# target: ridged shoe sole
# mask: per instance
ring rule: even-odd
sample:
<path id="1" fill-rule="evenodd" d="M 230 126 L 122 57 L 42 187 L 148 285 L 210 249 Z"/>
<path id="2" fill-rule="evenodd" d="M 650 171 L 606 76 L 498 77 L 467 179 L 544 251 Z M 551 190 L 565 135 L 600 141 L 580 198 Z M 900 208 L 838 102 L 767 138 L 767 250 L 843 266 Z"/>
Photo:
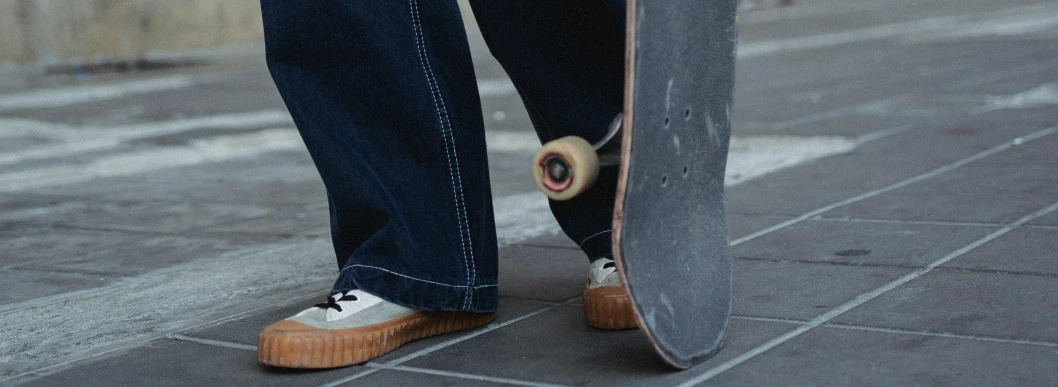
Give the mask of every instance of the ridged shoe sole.
<path id="1" fill-rule="evenodd" d="M 408 342 L 427 337 L 483 326 L 494 320 L 494 314 L 462 312 L 417 312 L 379 324 L 356 328 L 328 330 L 314 327 L 291 320 L 283 320 L 266 327 L 258 338 L 258 358 L 261 363 L 284 368 L 334 368 L 362 363 L 392 351 Z"/>
<path id="2" fill-rule="evenodd" d="M 632 308 L 632 304 L 621 286 L 602 286 L 595 288 L 586 288 L 583 294 L 583 305 L 585 317 L 589 326 L 600 329 L 613 330 L 639 328 Z"/>

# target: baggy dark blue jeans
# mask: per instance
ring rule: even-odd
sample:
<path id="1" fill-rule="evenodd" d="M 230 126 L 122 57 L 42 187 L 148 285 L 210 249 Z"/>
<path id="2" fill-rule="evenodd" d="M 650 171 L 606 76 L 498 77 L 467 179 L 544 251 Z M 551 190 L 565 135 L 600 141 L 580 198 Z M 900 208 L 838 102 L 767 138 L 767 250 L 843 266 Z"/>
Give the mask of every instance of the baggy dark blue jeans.
<path id="1" fill-rule="evenodd" d="M 480 98 L 459 7 L 455 0 L 262 0 L 268 65 L 273 78 L 303 138 L 326 187 L 330 207 L 332 237 L 340 271 L 333 292 L 358 288 L 399 304 L 423 310 L 493 312 L 497 304 L 497 245 Z M 624 0 L 529 1 L 481 0 L 471 4 L 489 48 L 512 79 L 527 108 L 541 141 L 575 134 L 593 142 L 600 140 L 623 103 Z M 592 259 L 610 255 L 610 231 L 617 169 L 603 169 L 595 188 L 573 200 L 550 205 L 564 232 Z"/>

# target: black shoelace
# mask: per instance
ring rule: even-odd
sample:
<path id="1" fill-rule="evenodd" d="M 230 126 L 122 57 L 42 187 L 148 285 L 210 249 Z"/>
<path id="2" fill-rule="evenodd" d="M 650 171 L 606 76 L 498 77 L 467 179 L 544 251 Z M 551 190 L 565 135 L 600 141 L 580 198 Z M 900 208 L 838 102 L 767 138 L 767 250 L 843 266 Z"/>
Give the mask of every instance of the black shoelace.
<path id="1" fill-rule="evenodd" d="M 604 269 L 615 268 L 615 262 L 611 262 L 613 261 L 606 263 L 605 263 L 603 267 Z"/>
<path id="2" fill-rule="evenodd" d="M 343 308 L 337 302 L 344 301 L 355 301 L 359 299 L 356 296 L 348 293 L 337 299 L 332 297 L 328 297 L 326 303 L 319 303 L 314 305 L 314 307 L 326 309 L 334 309 L 338 312 L 342 312 Z"/>

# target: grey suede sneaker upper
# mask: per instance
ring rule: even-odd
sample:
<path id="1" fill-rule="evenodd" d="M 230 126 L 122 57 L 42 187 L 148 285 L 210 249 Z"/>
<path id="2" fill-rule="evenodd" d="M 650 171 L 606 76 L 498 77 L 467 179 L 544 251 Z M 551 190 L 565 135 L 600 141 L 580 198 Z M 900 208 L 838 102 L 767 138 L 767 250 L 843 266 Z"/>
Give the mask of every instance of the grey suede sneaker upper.
<path id="1" fill-rule="evenodd" d="M 619 275 L 616 271 L 614 259 L 604 258 L 593 261 L 588 275 L 589 281 L 588 287 L 593 289 L 604 286 L 620 286 L 620 282 Z"/>
<path id="2" fill-rule="evenodd" d="M 356 328 L 372 325 L 413 314 L 416 310 L 392 303 L 360 290 L 353 290 L 348 292 L 332 295 L 328 303 L 316 305 L 297 314 L 289 319 L 314 327 L 326 330 Z"/>

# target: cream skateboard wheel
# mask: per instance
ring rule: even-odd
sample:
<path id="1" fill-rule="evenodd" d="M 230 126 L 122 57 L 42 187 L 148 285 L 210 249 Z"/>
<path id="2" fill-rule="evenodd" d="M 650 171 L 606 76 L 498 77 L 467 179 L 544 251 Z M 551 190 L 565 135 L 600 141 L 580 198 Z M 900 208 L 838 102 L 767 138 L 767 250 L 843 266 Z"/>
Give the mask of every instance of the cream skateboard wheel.
<path id="1" fill-rule="evenodd" d="M 560 201 L 568 200 L 584 192 L 596 182 L 599 170 L 599 158 L 592 145 L 582 138 L 575 136 L 567 136 L 549 142 L 543 145 L 536 153 L 533 160 L 533 175 L 535 183 L 542 192 L 552 199 Z"/>

